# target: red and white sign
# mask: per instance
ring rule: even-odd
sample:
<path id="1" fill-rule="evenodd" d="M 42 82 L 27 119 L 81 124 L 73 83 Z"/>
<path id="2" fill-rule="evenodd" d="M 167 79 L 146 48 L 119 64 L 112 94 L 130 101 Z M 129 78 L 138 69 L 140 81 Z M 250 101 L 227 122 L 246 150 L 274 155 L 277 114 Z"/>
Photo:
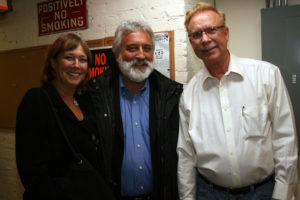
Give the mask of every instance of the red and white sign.
<path id="1" fill-rule="evenodd" d="M 60 32 L 73 30 L 80 29 L 84 29 L 88 27 L 87 13 L 86 4 L 86 0 L 52 0 L 54 1 L 41 2 L 37 4 L 38 13 L 39 35 L 43 35 Z"/>
<path id="2" fill-rule="evenodd" d="M 0 10 L 6 10 L 4 11 L 8 10 L 7 0 L 0 0 Z"/>

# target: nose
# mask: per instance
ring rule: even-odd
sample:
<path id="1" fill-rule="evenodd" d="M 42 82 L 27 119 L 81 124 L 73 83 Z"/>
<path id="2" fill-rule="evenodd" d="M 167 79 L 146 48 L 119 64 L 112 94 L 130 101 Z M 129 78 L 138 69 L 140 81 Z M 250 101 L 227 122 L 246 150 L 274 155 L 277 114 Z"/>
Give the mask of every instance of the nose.
<path id="1" fill-rule="evenodd" d="M 143 59 L 145 59 L 146 58 L 145 53 L 142 47 L 141 46 L 137 52 L 136 57 L 136 58 Z"/>
<path id="2" fill-rule="evenodd" d="M 210 40 L 210 37 L 205 33 L 207 32 L 202 32 L 202 37 L 201 38 L 202 42 L 205 42 Z"/>
<path id="3" fill-rule="evenodd" d="M 74 60 L 73 66 L 77 68 L 79 67 L 79 60 L 80 59 L 76 58 Z"/>

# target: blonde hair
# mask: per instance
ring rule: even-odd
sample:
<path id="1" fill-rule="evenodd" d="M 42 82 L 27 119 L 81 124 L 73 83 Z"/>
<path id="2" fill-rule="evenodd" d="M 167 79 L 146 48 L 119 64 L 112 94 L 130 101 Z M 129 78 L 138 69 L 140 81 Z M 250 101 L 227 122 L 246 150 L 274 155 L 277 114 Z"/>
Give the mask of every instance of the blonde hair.
<path id="1" fill-rule="evenodd" d="M 196 13 L 208 10 L 210 10 L 216 13 L 221 17 L 222 17 L 223 21 L 223 25 L 225 26 L 225 13 L 222 13 L 224 12 L 218 10 L 211 5 L 207 3 L 201 2 L 199 2 L 190 10 L 186 12 L 185 20 L 184 24 L 187 31 L 189 32 L 188 27 L 188 26 L 193 15 Z"/>

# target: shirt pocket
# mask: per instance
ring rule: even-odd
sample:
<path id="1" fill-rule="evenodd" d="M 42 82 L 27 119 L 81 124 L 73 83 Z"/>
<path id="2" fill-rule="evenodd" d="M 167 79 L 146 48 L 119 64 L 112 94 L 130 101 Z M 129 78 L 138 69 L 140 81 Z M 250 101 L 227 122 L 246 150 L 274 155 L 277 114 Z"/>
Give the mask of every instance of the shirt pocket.
<path id="1" fill-rule="evenodd" d="M 247 139 L 253 137 L 264 137 L 264 130 L 266 123 L 268 110 L 266 105 L 260 105 L 258 106 L 243 106 L 242 109 L 242 131 L 244 135 L 244 138 Z"/>

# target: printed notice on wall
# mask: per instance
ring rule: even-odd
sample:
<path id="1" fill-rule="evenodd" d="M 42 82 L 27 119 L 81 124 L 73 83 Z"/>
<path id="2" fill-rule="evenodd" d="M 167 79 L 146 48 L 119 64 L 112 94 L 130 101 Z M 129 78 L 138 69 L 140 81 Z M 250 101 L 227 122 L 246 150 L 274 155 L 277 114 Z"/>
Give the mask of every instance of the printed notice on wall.
<path id="1" fill-rule="evenodd" d="M 89 69 L 90 78 L 92 78 L 101 74 L 110 67 L 118 66 L 117 65 L 117 63 L 115 59 L 114 55 L 112 51 L 112 47 L 110 46 L 104 46 L 106 47 L 90 48 L 92 56 L 92 64 Z"/>
<path id="2" fill-rule="evenodd" d="M 154 34 L 155 42 L 154 61 L 155 69 L 157 70 L 167 77 L 170 78 L 170 71 L 169 52 L 169 35 L 167 32 L 163 32 L 161 33 L 156 33 Z"/>
<path id="3" fill-rule="evenodd" d="M 87 15 L 86 0 L 53 0 L 51 1 L 41 2 L 37 4 L 38 18 L 39 31 L 39 35 L 45 35 L 60 32 L 80 29 L 84 29 L 88 27 Z"/>

